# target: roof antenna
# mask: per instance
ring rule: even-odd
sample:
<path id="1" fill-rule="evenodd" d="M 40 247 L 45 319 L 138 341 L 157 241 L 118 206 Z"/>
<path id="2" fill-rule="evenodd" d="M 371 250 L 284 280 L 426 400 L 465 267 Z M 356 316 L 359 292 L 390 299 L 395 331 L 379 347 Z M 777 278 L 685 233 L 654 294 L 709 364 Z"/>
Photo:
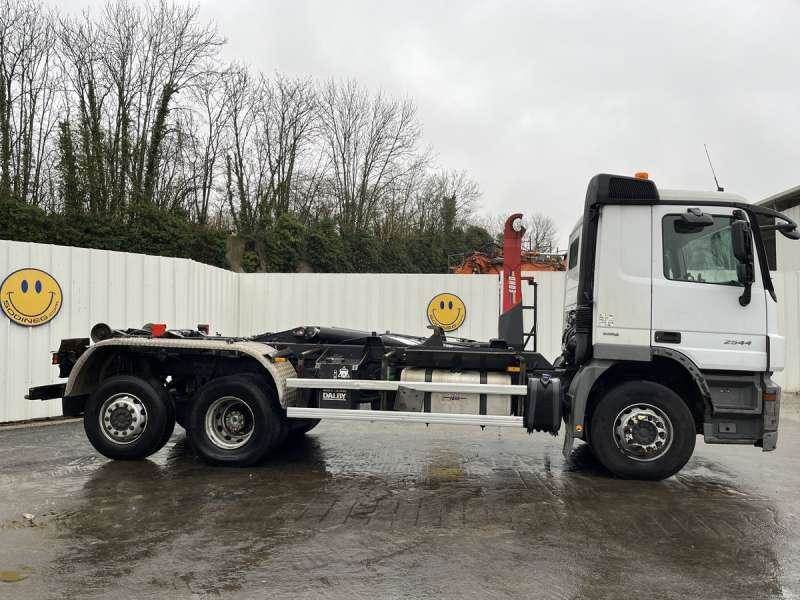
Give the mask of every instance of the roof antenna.
<path id="1" fill-rule="evenodd" d="M 724 188 L 720 186 L 710 157 L 708 149 L 706 143 L 704 146 L 705 152 L 707 156 L 708 162 L 712 172 L 716 186 L 718 192 L 724 192 Z"/>

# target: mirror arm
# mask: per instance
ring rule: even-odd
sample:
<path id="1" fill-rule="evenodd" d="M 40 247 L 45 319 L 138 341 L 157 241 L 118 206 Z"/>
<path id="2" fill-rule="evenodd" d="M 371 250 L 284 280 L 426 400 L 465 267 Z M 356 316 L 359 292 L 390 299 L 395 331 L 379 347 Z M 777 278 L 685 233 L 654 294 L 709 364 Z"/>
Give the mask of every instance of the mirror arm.
<path id="1" fill-rule="evenodd" d="M 782 213 L 770 208 L 758 206 L 752 206 L 748 209 L 755 215 L 759 215 L 781 220 L 783 223 L 759 225 L 759 229 L 763 231 L 777 230 L 786 237 L 793 240 L 800 239 L 800 231 L 794 220 Z"/>
<path id="2" fill-rule="evenodd" d="M 779 224 L 759 225 L 759 229 L 762 231 L 779 231 L 783 233 L 793 231 L 797 228 L 793 224 L 789 223 L 777 223 Z"/>

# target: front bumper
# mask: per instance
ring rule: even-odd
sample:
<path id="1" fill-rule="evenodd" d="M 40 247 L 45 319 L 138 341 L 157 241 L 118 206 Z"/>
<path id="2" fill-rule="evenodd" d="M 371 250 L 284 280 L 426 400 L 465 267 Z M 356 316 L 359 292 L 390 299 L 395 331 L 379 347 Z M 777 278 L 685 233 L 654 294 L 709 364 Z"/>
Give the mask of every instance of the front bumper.
<path id="1" fill-rule="evenodd" d="M 729 377 L 721 381 L 719 378 L 713 381 L 712 398 L 716 395 L 717 404 L 713 413 L 705 418 L 703 429 L 705 443 L 753 445 L 762 448 L 764 452 L 775 450 L 777 446 L 780 406 L 781 388 L 766 375 L 749 384 L 741 385 L 748 378 L 736 377 Z"/>
<path id="2" fill-rule="evenodd" d="M 765 432 L 762 441 L 762 451 L 766 452 L 775 450 L 777 446 L 778 432 L 777 431 L 773 432 Z"/>

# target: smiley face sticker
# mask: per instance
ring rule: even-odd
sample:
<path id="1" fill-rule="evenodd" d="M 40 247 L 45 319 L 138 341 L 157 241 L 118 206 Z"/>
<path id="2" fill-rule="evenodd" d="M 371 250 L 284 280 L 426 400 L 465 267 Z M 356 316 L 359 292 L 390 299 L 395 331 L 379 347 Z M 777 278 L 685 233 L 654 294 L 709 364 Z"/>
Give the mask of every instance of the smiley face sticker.
<path id="1" fill-rule="evenodd" d="M 459 328 L 463 323 L 466 317 L 466 308 L 464 303 L 457 295 L 450 293 L 440 293 L 433 298 L 429 303 L 427 309 L 428 320 L 432 325 L 441 327 L 446 332 L 453 331 Z"/>
<path id="2" fill-rule="evenodd" d="M 0 306 L 2 310 L 11 321 L 20 325 L 30 327 L 42 325 L 53 319 L 58 313 L 62 305 L 62 291 L 58 282 L 49 274 L 41 270 L 32 268 L 19 269 L 7 276 L 0 287 Z"/>

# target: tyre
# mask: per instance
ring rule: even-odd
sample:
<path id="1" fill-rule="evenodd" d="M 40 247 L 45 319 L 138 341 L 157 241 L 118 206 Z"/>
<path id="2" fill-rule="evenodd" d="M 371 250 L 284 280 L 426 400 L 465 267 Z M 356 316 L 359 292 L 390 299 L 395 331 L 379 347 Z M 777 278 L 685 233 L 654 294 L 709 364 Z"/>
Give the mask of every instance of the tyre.
<path id="1" fill-rule="evenodd" d="M 647 381 L 628 381 L 610 390 L 604 395 L 595 408 L 591 417 L 589 433 L 590 443 L 595 455 L 606 468 L 616 475 L 624 478 L 656 480 L 664 479 L 678 472 L 688 461 L 694 450 L 696 434 L 694 418 L 686 403 L 672 390 L 658 383 Z"/>
<path id="2" fill-rule="evenodd" d="M 99 452 L 108 458 L 126 460 L 142 459 L 160 450 L 168 439 L 174 425 L 174 413 L 171 409 L 171 402 L 165 390 L 149 381 L 134 376 L 120 375 L 104 380 L 87 401 L 84 416 L 84 429 L 91 444 Z"/>
<path id="3" fill-rule="evenodd" d="M 275 392 L 262 377 L 244 374 L 219 377 L 205 385 L 196 395 L 188 417 L 188 436 L 198 453 L 209 463 L 230 466 L 250 466 L 260 461 L 272 450 L 282 443 L 288 430 L 288 423 L 279 408 Z"/>
<path id="4" fill-rule="evenodd" d="M 301 437 L 318 425 L 320 423 L 320 419 L 289 419 L 289 430 L 288 434 L 289 438 L 296 438 Z"/>
<path id="5" fill-rule="evenodd" d="M 161 396 L 167 410 L 165 426 L 163 435 L 158 446 L 154 452 L 156 452 L 165 446 L 170 439 L 174 431 L 176 422 L 176 414 L 175 405 L 169 393 L 158 380 L 153 379 L 150 383 L 153 387 Z"/>

